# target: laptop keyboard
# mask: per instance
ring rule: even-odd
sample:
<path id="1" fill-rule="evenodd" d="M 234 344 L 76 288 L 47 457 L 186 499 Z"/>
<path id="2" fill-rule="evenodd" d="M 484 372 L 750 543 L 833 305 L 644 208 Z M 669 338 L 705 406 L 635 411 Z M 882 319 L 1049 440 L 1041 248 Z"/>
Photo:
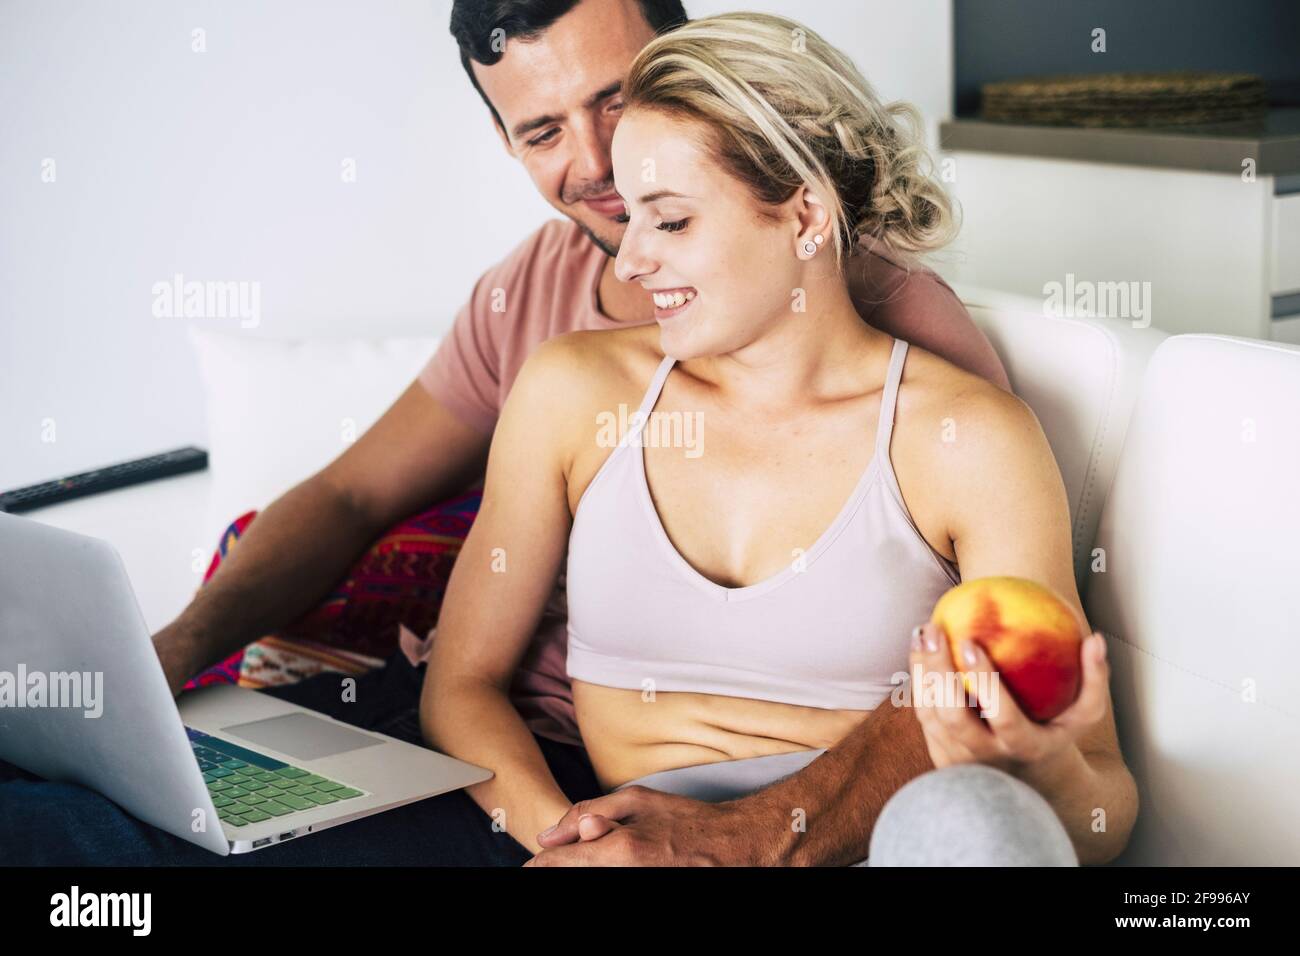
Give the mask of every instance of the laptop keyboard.
<path id="1" fill-rule="evenodd" d="M 186 732 L 221 821 L 236 828 L 363 796 L 366 792 L 329 779 L 186 726 Z"/>

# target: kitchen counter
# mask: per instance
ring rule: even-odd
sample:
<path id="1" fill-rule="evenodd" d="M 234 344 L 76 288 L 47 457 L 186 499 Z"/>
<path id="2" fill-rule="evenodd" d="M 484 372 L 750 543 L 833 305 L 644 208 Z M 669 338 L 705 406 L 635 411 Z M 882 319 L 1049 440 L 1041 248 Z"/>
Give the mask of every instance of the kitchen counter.
<path id="1" fill-rule="evenodd" d="M 1259 120 L 1184 127 L 1113 128 L 1019 125 L 961 117 L 940 124 L 940 141 L 943 151 L 956 150 L 1240 174 L 1244 159 L 1255 160 L 1255 175 L 1300 176 L 1300 108 L 1269 109 Z"/>

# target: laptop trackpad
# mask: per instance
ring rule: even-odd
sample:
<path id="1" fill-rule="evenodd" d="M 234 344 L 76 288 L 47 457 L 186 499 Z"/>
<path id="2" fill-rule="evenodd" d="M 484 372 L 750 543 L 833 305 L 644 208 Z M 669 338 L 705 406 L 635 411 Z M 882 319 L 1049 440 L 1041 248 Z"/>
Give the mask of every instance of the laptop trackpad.
<path id="1" fill-rule="evenodd" d="M 304 713 L 295 713 L 221 728 L 223 732 L 273 749 L 301 760 L 312 760 L 382 744 L 387 742 Z"/>

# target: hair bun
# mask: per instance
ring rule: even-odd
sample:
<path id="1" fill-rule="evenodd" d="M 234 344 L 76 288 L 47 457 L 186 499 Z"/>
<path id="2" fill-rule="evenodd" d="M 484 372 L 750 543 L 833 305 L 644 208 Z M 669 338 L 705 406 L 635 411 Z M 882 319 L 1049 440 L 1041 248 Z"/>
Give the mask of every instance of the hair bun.
<path id="1" fill-rule="evenodd" d="M 719 162 L 763 203 L 779 205 L 805 184 L 838 202 L 832 241 L 840 262 L 846 250 L 867 236 L 903 253 L 924 253 L 945 245 L 957 230 L 952 201 L 934 176 L 918 112 L 908 103 L 883 104 L 850 59 L 810 29 L 784 17 L 738 12 L 693 21 L 653 39 L 635 59 L 624 86 L 625 107 L 656 108 L 700 120 L 711 129 Z"/>

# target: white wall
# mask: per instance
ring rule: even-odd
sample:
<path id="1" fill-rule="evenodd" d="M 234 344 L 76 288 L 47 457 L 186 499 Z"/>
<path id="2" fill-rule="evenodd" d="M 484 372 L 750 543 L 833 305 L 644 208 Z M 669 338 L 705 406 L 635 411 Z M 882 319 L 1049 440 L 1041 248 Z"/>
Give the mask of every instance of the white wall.
<path id="1" fill-rule="evenodd" d="M 497 142 L 486 111 L 464 77 L 447 26 L 451 0 L 224 0 L 220 3 L 195 0 L 8 0 L 0 6 L 0 489 L 203 440 L 204 403 L 180 319 L 154 317 L 152 286 L 180 272 L 187 280 L 258 282 L 261 296 L 260 336 L 426 333 L 443 331 L 479 273 L 552 213 Z M 739 8 L 785 13 L 806 23 L 852 55 L 883 97 L 913 99 L 933 126 L 948 110 L 951 79 L 951 10 L 947 0 L 898 3 L 887 0 L 771 0 L 745 3 L 687 2 L 692 17 Z M 344 159 L 356 160 L 356 182 L 342 181 Z M 192 50 L 194 29 L 205 30 L 206 53 Z M 54 162 L 54 182 L 42 181 L 47 159 Z M 205 320 L 205 324 L 233 328 L 239 320 Z"/>

